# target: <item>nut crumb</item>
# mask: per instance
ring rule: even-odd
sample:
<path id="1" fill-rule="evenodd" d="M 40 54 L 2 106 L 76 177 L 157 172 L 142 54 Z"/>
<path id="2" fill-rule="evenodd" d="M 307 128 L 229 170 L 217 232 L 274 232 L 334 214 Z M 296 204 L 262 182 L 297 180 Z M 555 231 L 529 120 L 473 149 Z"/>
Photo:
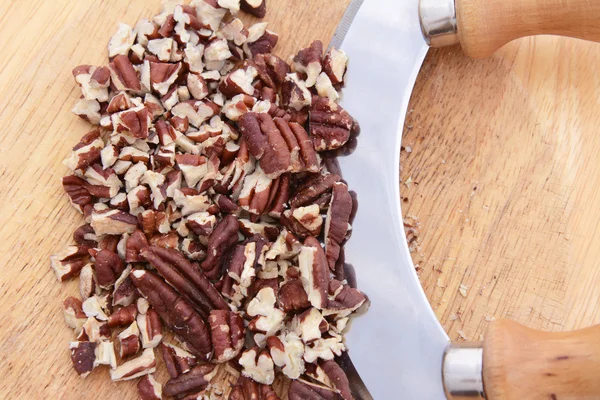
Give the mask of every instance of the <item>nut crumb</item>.
<path id="1" fill-rule="evenodd" d="M 468 286 L 463 284 L 460 284 L 459 289 L 459 293 L 460 293 L 462 297 L 467 297 L 467 294 Z"/>

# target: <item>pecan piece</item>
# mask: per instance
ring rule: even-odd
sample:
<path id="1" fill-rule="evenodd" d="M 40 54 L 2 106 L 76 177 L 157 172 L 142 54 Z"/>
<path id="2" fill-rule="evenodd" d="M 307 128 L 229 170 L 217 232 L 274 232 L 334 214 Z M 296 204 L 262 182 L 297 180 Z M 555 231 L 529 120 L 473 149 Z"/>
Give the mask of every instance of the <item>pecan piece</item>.
<path id="1" fill-rule="evenodd" d="M 108 53 L 109 59 L 118 55 L 127 55 L 134 43 L 136 36 L 136 32 L 132 28 L 132 27 L 124 23 L 120 23 L 118 31 L 115 34 L 110 40 L 108 47 Z"/>
<path id="2" fill-rule="evenodd" d="M 255 89 L 253 83 L 258 74 L 257 69 L 252 65 L 246 62 L 244 65 L 224 77 L 219 86 L 219 91 L 228 98 L 231 98 L 239 94 L 253 96 L 255 92 Z"/>
<path id="3" fill-rule="evenodd" d="M 116 358 L 113 342 L 109 341 L 102 341 L 97 343 L 97 345 L 95 353 L 96 357 L 94 363 L 95 366 L 102 365 L 108 365 L 113 369 L 117 367 Z"/>
<path id="4" fill-rule="evenodd" d="M 331 101 L 327 98 L 321 97 L 314 97 L 312 106 L 310 112 L 310 132 L 314 145 L 316 151 L 326 151 L 338 149 L 348 142 L 351 131 L 355 128 L 353 119 L 348 112 L 336 103 Z"/>
<path id="5" fill-rule="evenodd" d="M 79 341 L 75 342 L 71 342 L 70 345 L 71 359 L 75 370 L 80 377 L 84 378 L 95 368 L 94 362 L 96 358 L 95 351 L 97 344 L 93 342 L 83 341 Z"/>
<path id="6" fill-rule="evenodd" d="M 365 303 L 366 299 L 365 295 L 358 290 L 333 279 L 332 283 L 337 283 L 338 287 L 332 290 L 331 284 L 329 292 L 333 292 L 328 301 L 326 308 L 323 312 L 324 315 L 336 315 L 336 318 L 346 317 L 359 308 Z"/>
<path id="7" fill-rule="evenodd" d="M 140 356 L 124 363 L 115 369 L 110 371 L 111 380 L 115 382 L 134 379 L 138 377 L 156 372 L 156 360 L 153 349 L 146 349 Z"/>
<path id="8" fill-rule="evenodd" d="M 74 277 L 79 274 L 81 270 L 89 261 L 88 246 L 68 246 L 67 248 L 60 252 L 51 256 L 50 258 L 52 267 L 59 282 L 63 282 Z"/>
<path id="9" fill-rule="evenodd" d="M 121 308 L 110 315 L 108 321 L 108 326 L 111 328 L 119 326 L 129 325 L 136 320 L 137 313 L 137 308 L 135 304 L 131 304 Z"/>
<path id="10" fill-rule="evenodd" d="M 320 234 L 323 220 L 320 214 L 320 207 L 316 204 L 313 205 L 286 210 L 281 218 L 281 223 L 291 231 L 301 238 L 305 238 L 309 236 L 317 237 Z"/>
<path id="11" fill-rule="evenodd" d="M 340 253 L 340 247 L 344 241 L 348 232 L 349 224 L 353 206 L 352 198 L 349 193 L 347 185 L 338 181 L 333 186 L 332 196 L 327 215 L 324 232 L 325 238 L 325 247 L 327 260 L 330 270 L 334 271 L 336 262 Z"/>
<path id="12" fill-rule="evenodd" d="M 297 379 L 305 372 L 305 364 L 303 359 L 304 349 L 304 344 L 295 332 L 289 332 L 276 337 L 275 336 L 268 338 L 267 343 L 271 356 L 275 365 L 281 368 L 284 374 L 291 379 Z"/>
<path id="13" fill-rule="evenodd" d="M 232 215 L 227 215 L 216 225 L 208 240 L 207 258 L 202 262 L 201 267 L 207 277 L 214 280 L 218 279 L 222 273 L 221 268 L 224 256 L 238 240 L 238 221 L 236 217 Z"/>
<path id="14" fill-rule="evenodd" d="M 188 372 L 177 377 L 169 379 L 165 385 L 164 384 L 163 393 L 167 396 L 178 396 L 197 392 L 206 388 L 211 380 L 217 372 L 215 368 L 217 366 L 209 363 L 207 364 L 201 364 L 194 367 Z"/>
<path id="15" fill-rule="evenodd" d="M 110 64 L 111 79 L 117 90 L 122 91 L 126 90 L 141 91 L 141 84 L 133 65 L 127 56 L 121 54 L 116 56 Z"/>
<path id="16" fill-rule="evenodd" d="M 80 294 L 82 299 L 85 300 L 91 296 L 96 292 L 96 279 L 93 267 L 91 263 L 84 266 L 81 270 L 79 276 L 80 277 L 79 286 Z"/>
<path id="17" fill-rule="evenodd" d="M 134 320 L 133 323 L 126 329 L 121 332 L 117 337 L 117 345 L 119 356 L 123 358 L 129 357 L 135 355 L 141 349 L 140 342 L 140 332 L 137 324 Z"/>
<path id="18" fill-rule="evenodd" d="M 111 251 L 102 249 L 95 256 L 95 268 L 97 281 L 100 287 L 106 289 L 112 286 L 121 275 L 125 269 L 125 266 L 119 256 Z"/>
<path id="19" fill-rule="evenodd" d="M 267 23 L 256 23 L 248 29 L 248 37 L 246 42 L 244 45 L 244 51 L 249 58 L 252 58 L 259 54 L 271 53 L 278 41 L 278 36 L 277 34 L 266 29 L 267 27 Z"/>
<path id="20" fill-rule="evenodd" d="M 223 363 L 229 361 L 237 356 L 240 352 L 244 344 L 245 338 L 245 329 L 242 317 L 236 312 L 224 310 L 212 310 L 208 319 L 211 329 L 215 361 L 218 363 Z"/>
<path id="21" fill-rule="evenodd" d="M 239 360 L 239 364 L 243 367 L 242 372 L 243 376 L 250 378 L 259 383 L 267 385 L 271 385 L 273 383 L 275 375 L 274 370 L 274 365 L 271 356 L 267 350 L 261 350 L 257 347 L 244 351 Z"/>
<path id="22" fill-rule="evenodd" d="M 293 380 L 289 388 L 288 395 L 289 400 L 342 400 L 341 396 L 333 390 L 327 387 L 304 380 Z"/>
<path id="23" fill-rule="evenodd" d="M 195 311 L 189 303 L 181 297 L 167 284 L 156 274 L 146 271 L 137 270 L 131 273 L 133 282 L 147 299 L 160 316 L 167 326 L 187 344 L 191 352 L 202 360 L 208 360 L 212 352 L 212 347 L 209 330 L 199 314 Z"/>
<path id="24" fill-rule="evenodd" d="M 179 73 L 182 67 L 181 63 L 175 63 L 175 64 L 159 62 L 150 62 L 149 68 L 150 78 L 150 82 L 154 90 L 163 96 L 167 95 L 171 87 L 175 82 L 178 79 Z"/>
<path id="25" fill-rule="evenodd" d="M 112 210 L 109 209 L 101 211 L 93 211 L 91 217 L 91 222 L 90 224 L 98 236 L 103 235 L 120 235 L 126 233 L 130 234 L 135 231 L 138 221 L 136 217 L 126 212 L 119 210 Z"/>
<path id="26" fill-rule="evenodd" d="M 305 241 L 298 257 L 301 279 L 309 300 L 312 306 L 318 309 L 324 309 L 327 303 L 327 296 L 329 284 L 329 271 L 325 254 L 318 240 L 313 237 L 308 237 Z"/>
<path id="27" fill-rule="evenodd" d="M 152 374 L 147 374 L 140 379 L 137 385 L 138 393 L 141 400 L 162 400 L 162 387 L 159 382 L 157 382 Z"/>
<path id="28" fill-rule="evenodd" d="M 83 136 L 78 144 L 74 146 L 68 158 L 63 162 L 71 171 L 84 170 L 99 160 L 101 155 L 101 151 L 104 147 L 104 142 L 101 137 L 101 133 L 99 129 L 94 129 Z"/>
<path id="29" fill-rule="evenodd" d="M 282 85 L 281 97 L 282 105 L 287 108 L 295 111 L 300 112 L 311 105 L 312 101 L 311 94 L 306 85 L 305 82 L 300 79 L 297 73 L 288 73 Z"/>
<path id="30" fill-rule="evenodd" d="M 87 319 L 87 318 L 82 308 L 82 304 L 81 300 L 71 296 L 64 300 L 63 305 L 63 314 L 66 322 L 69 327 L 75 330 L 77 336 L 81 330 Z"/>
<path id="31" fill-rule="evenodd" d="M 89 247 L 93 247 L 97 245 L 98 239 L 94 232 L 93 228 L 88 224 L 84 224 L 75 230 L 73 234 L 73 239 L 77 244 L 82 245 Z"/>
<path id="32" fill-rule="evenodd" d="M 162 325 L 158 313 L 152 309 L 148 309 L 145 313 L 138 314 L 136 321 L 141 334 L 142 348 L 154 348 L 158 346 L 162 340 Z"/>
<path id="33" fill-rule="evenodd" d="M 113 306 L 121 306 L 125 307 L 131 305 L 135 301 L 138 296 L 138 293 L 129 276 L 131 271 L 131 266 L 128 266 L 117 280 L 115 283 L 115 288 L 113 292 Z"/>
<path id="34" fill-rule="evenodd" d="M 273 336 L 282 328 L 282 324 L 286 314 L 275 306 L 277 301 L 274 289 L 270 287 L 263 287 L 249 303 L 247 307 L 247 313 L 250 317 L 254 317 L 249 323 L 248 328 L 250 331 L 257 332 L 254 336 L 255 342 L 260 346 L 264 346 L 267 338 Z"/>
<path id="35" fill-rule="evenodd" d="M 254 16 L 258 18 L 264 18 L 266 14 L 266 0 L 241 0 L 240 5 L 241 10 Z"/>
<path id="36" fill-rule="evenodd" d="M 260 384 L 244 376 L 240 376 L 229 397 L 229 400 L 281 400 L 270 385 L 266 385 Z"/>
<path id="37" fill-rule="evenodd" d="M 306 87 L 310 87 L 314 86 L 320 73 L 321 73 L 322 69 L 323 46 L 322 41 L 316 40 L 307 48 L 300 50 L 294 58 L 294 62 L 295 70 L 304 74 L 307 76 L 306 83 Z"/>
<path id="38" fill-rule="evenodd" d="M 287 282 L 281 286 L 279 293 L 279 301 L 284 312 L 289 313 L 299 312 L 308 308 L 311 304 L 308 299 L 308 296 L 301 281 L 296 279 Z"/>
<path id="39" fill-rule="evenodd" d="M 141 255 L 153 265 L 166 281 L 179 291 L 194 307 L 202 316 L 207 317 L 210 312 L 214 309 L 228 310 L 229 307 L 220 294 L 211 283 L 194 264 L 190 263 L 179 251 L 171 249 L 166 249 L 158 247 L 149 247 L 142 251 Z"/>
<path id="40" fill-rule="evenodd" d="M 327 53 L 323 61 L 323 70 L 327 75 L 333 85 L 339 85 L 343 84 L 345 72 L 346 72 L 348 61 L 348 57 L 344 51 L 336 49 L 332 47 Z"/>
<path id="41" fill-rule="evenodd" d="M 182 374 L 186 373 L 192 369 L 196 364 L 196 357 L 190 353 L 179 347 L 168 343 L 161 343 L 161 350 L 167 371 L 172 378 L 175 378 Z"/>

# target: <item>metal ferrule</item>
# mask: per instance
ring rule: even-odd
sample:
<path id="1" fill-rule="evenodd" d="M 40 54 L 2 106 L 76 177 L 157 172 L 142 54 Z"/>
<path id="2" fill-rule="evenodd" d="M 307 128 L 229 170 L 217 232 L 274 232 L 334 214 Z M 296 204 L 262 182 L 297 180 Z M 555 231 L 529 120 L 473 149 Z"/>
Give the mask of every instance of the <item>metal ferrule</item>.
<path id="1" fill-rule="evenodd" d="M 482 343 L 452 343 L 447 348 L 444 355 L 442 371 L 444 388 L 447 398 L 451 400 L 466 400 L 485 399 L 482 371 L 483 373 L 483 352 Z"/>
<path id="2" fill-rule="evenodd" d="M 455 5 L 455 0 L 420 0 L 419 5 L 419 13 L 421 28 L 425 41 L 432 47 L 442 47 L 457 44 L 459 43 L 458 30 Z"/>

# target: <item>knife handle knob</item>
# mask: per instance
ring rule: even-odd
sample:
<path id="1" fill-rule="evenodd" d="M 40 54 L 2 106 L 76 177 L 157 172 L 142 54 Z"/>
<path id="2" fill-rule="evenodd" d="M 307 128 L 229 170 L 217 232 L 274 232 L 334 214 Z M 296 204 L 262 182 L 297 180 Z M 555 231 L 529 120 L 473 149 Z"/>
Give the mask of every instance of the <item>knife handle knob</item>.
<path id="1" fill-rule="evenodd" d="M 486 397 L 490 400 L 529 399 L 584 399 L 600 398 L 600 326 L 593 327 L 573 332 L 543 332 L 534 330 L 508 320 L 492 321 L 486 333 L 483 348 L 483 379 Z"/>
<path id="2" fill-rule="evenodd" d="M 480 58 L 489 56 L 501 47 L 518 38 L 535 35 L 557 35 L 595 41 L 600 41 L 600 1 L 592 0 L 420 0 L 419 9 L 423 33 L 427 42 L 434 47 L 439 47 L 460 42 L 464 52 L 471 57 Z"/>

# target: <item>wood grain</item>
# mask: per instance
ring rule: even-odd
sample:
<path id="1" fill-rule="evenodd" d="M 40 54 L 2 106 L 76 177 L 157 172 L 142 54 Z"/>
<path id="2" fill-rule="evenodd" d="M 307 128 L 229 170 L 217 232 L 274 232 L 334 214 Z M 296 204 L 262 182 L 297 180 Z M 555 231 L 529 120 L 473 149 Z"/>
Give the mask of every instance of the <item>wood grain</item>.
<path id="1" fill-rule="evenodd" d="M 76 282 L 59 285 L 49 267 L 49 256 L 70 242 L 72 231 L 83 222 L 81 217 L 70 205 L 62 190 L 60 178 L 68 172 L 62 163 L 69 150 L 90 127 L 69 112 L 79 95 L 70 70 L 78 64 L 101 64 L 106 62 L 106 46 L 119 21 L 134 24 L 139 18 L 152 16 L 160 11 L 160 0 L 78 0 L 30 1 L 10 0 L 3 3 L 0 15 L 0 123 L 2 129 L 0 136 L 0 267 L 0 398 L 36 399 L 41 398 L 74 398 L 97 399 L 136 398 L 135 383 L 110 383 L 106 369 L 95 370 L 84 382 L 72 371 L 67 343 L 74 337 L 62 318 L 61 303 L 64 298 L 77 292 Z M 268 27 L 282 35 L 275 53 L 286 58 L 315 39 L 329 41 L 349 1 L 339 0 L 324 2 L 317 0 L 296 1 L 269 0 Z"/>
<path id="2" fill-rule="evenodd" d="M 600 322 L 600 223 L 600 164 L 598 158 L 600 143 L 597 128 L 600 123 L 600 76 L 596 68 L 600 60 L 600 45 L 576 40 L 552 37 L 525 38 L 509 45 L 489 59 L 472 61 L 455 48 L 431 51 L 418 78 L 404 132 L 404 145 L 412 148 L 412 153 L 402 152 L 401 190 L 404 216 L 415 215 L 420 220 L 419 249 L 412 253 L 424 289 L 439 319 L 453 340 L 479 340 L 491 319 L 505 317 L 534 328 L 550 331 L 572 330 Z"/>

